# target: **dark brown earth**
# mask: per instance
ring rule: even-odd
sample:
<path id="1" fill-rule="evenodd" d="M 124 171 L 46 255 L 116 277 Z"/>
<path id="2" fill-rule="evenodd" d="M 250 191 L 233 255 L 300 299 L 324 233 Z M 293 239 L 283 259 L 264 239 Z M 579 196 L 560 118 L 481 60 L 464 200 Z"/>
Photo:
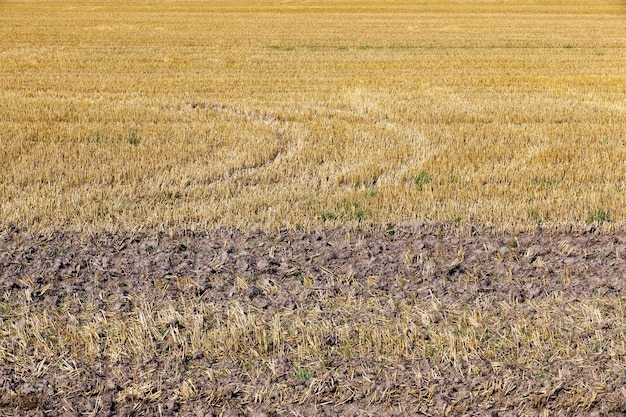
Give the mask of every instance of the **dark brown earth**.
<path id="1" fill-rule="evenodd" d="M 139 299 L 157 306 L 173 301 L 210 302 L 218 306 L 238 302 L 270 316 L 273 312 L 325 308 L 314 294 L 318 293 L 367 299 L 378 298 L 384 303 L 433 298 L 443 303 L 471 304 L 486 297 L 493 303 L 501 301 L 526 308 L 556 294 L 567 302 L 590 298 L 615 299 L 626 298 L 626 233 L 603 234 L 592 228 L 580 233 L 537 231 L 531 234 L 498 235 L 472 227 L 420 223 L 372 233 L 341 229 L 316 231 L 244 232 L 225 228 L 209 233 L 178 232 L 173 236 L 160 232 L 82 234 L 57 232 L 46 235 L 30 234 L 9 226 L 0 235 L 0 295 L 4 294 L 0 358 L 0 416 L 153 415 L 232 416 L 245 415 L 475 415 L 506 416 L 523 415 L 626 415 L 626 367 L 611 372 L 603 387 L 577 403 L 571 399 L 576 383 L 593 380 L 609 361 L 619 364 L 621 359 L 600 354 L 586 358 L 585 362 L 537 360 L 554 377 L 542 381 L 521 368 L 509 369 L 516 382 L 508 387 L 490 383 L 494 367 L 479 357 L 470 359 L 480 372 L 470 377 L 461 367 L 439 375 L 431 363 L 401 359 L 386 363 L 372 354 L 363 357 L 327 356 L 322 365 L 311 365 L 312 378 L 294 371 L 294 359 L 288 354 L 271 357 L 273 371 L 259 366 L 256 372 L 230 358 L 210 358 L 198 351 L 184 357 L 185 369 L 173 371 L 160 362 L 133 364 L 105 356 L 83 361 L 80 374 L 69 374 L 57 369 L 33 378 L 32 371 L 19 368 L 21 361 L 10 356 L 11 349 L 27 349 L 11 345 L 13 325 L 20 321 L 4 309 L 29 301 L 29 315 L 56 308 L 65 300 L 80 299 L 70 313 L 78 316 L 84 303 L 100 314 L 132 315 Z M 145 369 L 159 376 L 159 395 L 121 399 L 121 389 Z M 199 394 L 183 402 L 176 391 L 192 374 Z M 195 283 L 186 287 L 161 285 L 169 277 L 190 277 Z M 214 375 L 192 373 L 201 364 L 222 370 Z M 269 279 L 279 289 L 271 295 L 262 289 Z M 246 279 L 246 287 L 235 285 L 238 278 Z M 348 283 L 332 277 L 350 277 Z"/>

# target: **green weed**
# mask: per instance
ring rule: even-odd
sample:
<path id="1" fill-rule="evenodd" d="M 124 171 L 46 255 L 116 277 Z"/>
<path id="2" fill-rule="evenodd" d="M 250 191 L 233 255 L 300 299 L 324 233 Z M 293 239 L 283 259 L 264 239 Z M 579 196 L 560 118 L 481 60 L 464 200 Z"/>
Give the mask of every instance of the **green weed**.
<path id="1" fill-rule="evenodd" d="M 424 186 L 429 183 L 431 182 L 431 176 L 429 172 L 422 170 L 424 171 L 421 171 L 416 175 L 414 179 L 414 183 L 418 186 L 419 190 L 422 191 Z"/>

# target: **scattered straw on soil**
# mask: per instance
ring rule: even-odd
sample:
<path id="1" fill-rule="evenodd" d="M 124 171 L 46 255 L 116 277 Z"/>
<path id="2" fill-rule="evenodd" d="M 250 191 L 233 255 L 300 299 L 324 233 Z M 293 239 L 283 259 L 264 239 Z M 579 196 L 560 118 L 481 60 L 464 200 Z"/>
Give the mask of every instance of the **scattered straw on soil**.
<path id="1" fill-rule="evenodd" d="M 212 233 L 68 234 L 35 235 L 8 228 L 0 237 L 0 412 L 5 415 L 378 415 L 539 415 L 558 413 L 562 415 L 622 415 L 626 410 L 625 370 L 626 334 L 625 306 L 626 235 L 527 233 L 515 236 L 463 233 L 437 225 L 420 224 L 372 234 L 341 229 L 312 232 L 287 231 L 268 233 L 222 229 Z"/>

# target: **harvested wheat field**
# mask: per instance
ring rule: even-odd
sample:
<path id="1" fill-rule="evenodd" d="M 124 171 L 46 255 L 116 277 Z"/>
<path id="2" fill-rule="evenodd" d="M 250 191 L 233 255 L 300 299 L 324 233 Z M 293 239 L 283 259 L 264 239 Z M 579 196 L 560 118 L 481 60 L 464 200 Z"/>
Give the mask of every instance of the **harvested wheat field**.
<path id="1" fill-rule="evenodd" d="M 0 416 L 251 416 L 626 415 L 626 2 L 614 0 L 338 1 L 39 1 L 0 1 Z"/>

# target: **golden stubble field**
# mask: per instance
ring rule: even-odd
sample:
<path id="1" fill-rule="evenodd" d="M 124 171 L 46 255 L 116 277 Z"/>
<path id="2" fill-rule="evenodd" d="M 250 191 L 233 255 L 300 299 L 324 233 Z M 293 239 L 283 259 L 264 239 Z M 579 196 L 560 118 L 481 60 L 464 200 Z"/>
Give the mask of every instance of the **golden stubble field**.
<path id="1" fill-rule="evenodd" d="M 511 230 L 529 229 L 539 224 L 604 222 L 621 229 L 625 219 L 626 62 L 625 2 L 604 0 L 591 3 L 579 1 L 527 2 L 400 1 L 214 2 L 12 2 L 0 2 L 0 215 L 4 223 L 35 230 L 48 227 L 77 230 L 130 229 L 141 227 L 211 229 L 220 224 L 242 228 L 316 227 L 338 223 L 363 224 L 400 223 L 417 219 L 495 225 Z"/>

